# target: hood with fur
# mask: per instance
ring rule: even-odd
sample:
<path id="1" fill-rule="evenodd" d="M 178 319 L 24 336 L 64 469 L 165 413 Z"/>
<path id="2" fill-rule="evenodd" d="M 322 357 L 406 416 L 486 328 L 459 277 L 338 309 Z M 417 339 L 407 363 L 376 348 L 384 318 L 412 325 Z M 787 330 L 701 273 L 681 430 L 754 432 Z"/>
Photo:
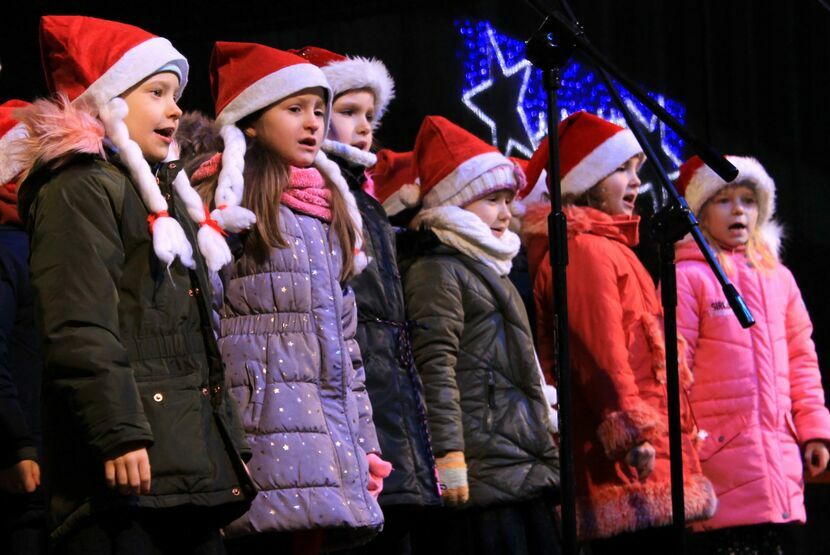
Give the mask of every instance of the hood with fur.
<path id="1" fill-rule="evenodd" d="M 41 99 L 19 112 L 21 122 L 25 127 L 28 135 L 23 141 L 23 146 L 16 154 L 23 169 L 23 180 L 36 166 L 55 171 L 79 155 L 91 155 L 106 158 L 104 143 L 106 138 L 129 173 L 152 217 L 151 231 L 155 255 L 168 266 L 178 258 L 186 267 L 194 267 L 193 250 L 179 222 L 169 216 L 167 202 L 160 190 L 150 167 L 137 144 L 130 137 L 124 120 L 128 111 L 127 103 L 122 98 L 115 98 L 100 108 L 98 118 L 82 106 L 72 104 L 64 94 L 53 100 Z M 230 252 L 221 230 L 191 186 L 184 172 L 179 172 L 173 183 L 174 189 L 184 203 L 188 214 L 199 226 L 196 242 L 211 271 L 217 271 L 232 259 Z"/>

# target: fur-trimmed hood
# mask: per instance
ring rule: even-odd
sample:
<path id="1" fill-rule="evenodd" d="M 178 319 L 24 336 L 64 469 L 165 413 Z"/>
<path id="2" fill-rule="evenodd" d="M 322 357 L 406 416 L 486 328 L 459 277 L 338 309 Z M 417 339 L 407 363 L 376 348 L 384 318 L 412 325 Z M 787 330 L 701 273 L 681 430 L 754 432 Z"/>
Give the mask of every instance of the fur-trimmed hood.
<path id="1" fill-rule="evenodd" d="M 97 117 L 82 104 L 70 102 L 66 95 L 60 95 L 54 100 L 41 99 L 19 112 L 20 122 L 25 126 L 27 135 L 17 153 L 25 179 L 36 166 L 53 173 L 78 156 L 96 156 L 106 159 L 108 150 L 117 152 L 124 169 L 136 187 L 150 214 L 150 225 L 155 255 L 168 267 L 178 258 L 187 267 L 194 268 L 193 248 L 186 237 L 180 223 L 168 214 L 168 204 L 161 192 L 149 164 L 144 158 L 140 148 L 130 137 L 124 121 L 129 108 L 123 99 L 116 97 L 103 106 L 98 107 Z M 232 258 L 220 228 L 207 209 L 183 172 L 178 172 L 173 182 L 173 188 L 184 204 L 188 215 L 199 227 L 197 238 L 198 247 L 211 271 L 217 271 Z M 21 202 L 21 215 L 25 213 Z"/>
<path id="2" fill-rule="evenodd" d="M 27 131 L 27 136 L 21 139 L 21 148 L 15 152 L 16 161 L 22 168 L 22 180 L 23 182 L 35 166 L 40 165 L 56 170 L 77 155 L 90 154 L 106 159 L 106 154 L 104 146 L 105 130 L 102 121 L 88 112 L 62 99 L 56 101 L 39 100 L 30 106 L 20 111 L 21 120 Z"/>

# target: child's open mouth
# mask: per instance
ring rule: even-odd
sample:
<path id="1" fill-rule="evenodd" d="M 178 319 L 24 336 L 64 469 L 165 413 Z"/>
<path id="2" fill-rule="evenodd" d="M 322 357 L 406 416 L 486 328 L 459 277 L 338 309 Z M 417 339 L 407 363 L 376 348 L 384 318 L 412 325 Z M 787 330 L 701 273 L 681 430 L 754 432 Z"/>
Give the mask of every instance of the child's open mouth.
<path id="1" fill-rule="evenodd" d="M 314 137 L 310 137 L 308 138 L 302 139 L 299 143 L 304 146 L 311 148 L 312 148 L 316 147 L 317 141 Z"/>
<path id="2" fill-rule="evenodd" d="M 174 126 L 168 128 L 154 129 L 154 133 L 158 135 L 167 143 L 171 143 L 175 130 Z"/>
<path id="3" fill-rule="evenodd" d="M 625 203 L 633 205 L 636 199 L 636 195 L 634 194 L 625 194 L 627 195 L 623 196 L 623 200 Z"/>
<path id="4" fill-rule="evenodd" d="M 733 230 L 744 230 L 748 229 L 746 225 L 742 223 L 737 222 L 732 224 L 731 224 L 728 229 Z"/>

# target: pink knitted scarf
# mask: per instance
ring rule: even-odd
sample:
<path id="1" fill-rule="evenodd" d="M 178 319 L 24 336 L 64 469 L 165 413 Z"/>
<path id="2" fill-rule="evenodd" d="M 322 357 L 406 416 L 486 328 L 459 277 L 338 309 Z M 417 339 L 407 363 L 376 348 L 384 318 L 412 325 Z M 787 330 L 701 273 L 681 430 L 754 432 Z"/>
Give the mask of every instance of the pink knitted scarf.
<path id="1" fill-rule="evenodd" d="M 316 168 L 299 168 L 292 165 L 288 188 L 283 192 L 280 202 L 298 212 L 330 222 L 332 218 L 331 205 L 331 191 L 327 186 L 323 177 Z M 218 173 L 221 166 L 221 153 L 218 153 L 202 164 L 191 177 L 191 182 L 197 184 Z"/>
<path id="2" fill-rule="evenodd" d="M 288 188 L 282 194 L 281 203 L 298 212 L 330 222 L 332 218 L 331 203 L 332 194 L 320 172 L 315 168 L 298 168 L 292 166 Z"/>

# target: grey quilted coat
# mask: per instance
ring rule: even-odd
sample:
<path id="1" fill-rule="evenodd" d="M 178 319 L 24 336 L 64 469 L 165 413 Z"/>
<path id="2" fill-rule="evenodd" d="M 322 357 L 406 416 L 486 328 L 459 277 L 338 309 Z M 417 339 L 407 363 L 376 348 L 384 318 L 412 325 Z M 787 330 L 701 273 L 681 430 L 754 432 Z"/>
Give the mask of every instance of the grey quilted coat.
<path id="1" fill-rule="evenodd" d="M 398 243 L 403 257 L 404 285 L 409 317 L 422 324 L 413 331 L 413 354 L 423 381 L 433 448 L 438 458 L 452 451 L 463 451 L 467 462 L 471 506 L 483 507 L 526 500 L 555 492 L 559 484 L 559 462 L 558 453 L 546 428 L 546 401 L 540 385 L 529 325 L 519 294 L 506 276 L 501 277 L 482 263 L 440 243 L 431 231 L 408 232 Z"/>
<path id="2" fill-rule="evenodd" d="M 341 545 L 359 543 L 374 535 L 383 523 L 382 511 L 367 491 L 368 469 L 364 453 L 380 451 L 372 419 L 371 405 L 364 386 L 364 373 L 358 346 L 354 338 L 357 321 L 353 292 L 340 284 L 341 251 L 326 222 L 280 207 L 280 231 L 289 246 L 271 251 L 269 260 L 250 271 L 246 253 L 223 270 L 224 301 L 220 310 L 220 346 L 231 390 L 239 403 L 246 434 L 254 455 L 248 466 L 261 492 L 249 512 L 226 529 L 228 536 L 322 528 L 330 529 L 329 542 Z"/>

